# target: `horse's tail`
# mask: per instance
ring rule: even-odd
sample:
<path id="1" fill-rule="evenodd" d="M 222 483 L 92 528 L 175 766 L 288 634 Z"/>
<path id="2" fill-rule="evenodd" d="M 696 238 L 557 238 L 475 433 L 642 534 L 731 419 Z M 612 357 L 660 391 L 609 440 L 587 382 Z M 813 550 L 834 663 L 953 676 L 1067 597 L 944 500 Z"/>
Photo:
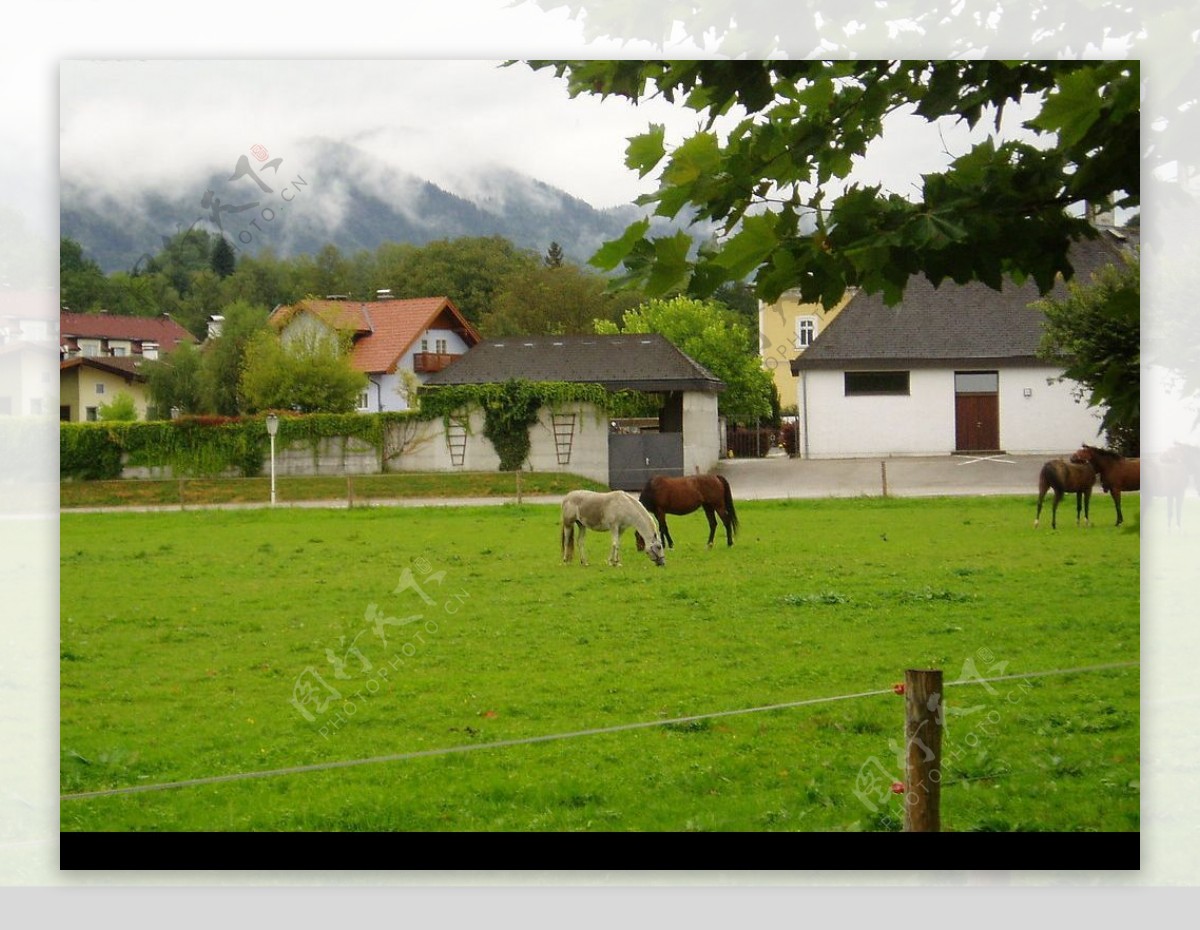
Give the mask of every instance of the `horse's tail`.
<path id="1" fill-rule="evenodd" d="M 1043 465 L 1039 477 L 1039 495 L 1044 496 L 1048 490 L 1052 489 L 1057 493 L 1065 492 L 1066 479 L 1066 471 L 1065 464 L 1060 460 L 1050 460 Z"/>
<path id="2" fill-rule="evenodd" d="M 732 529 L 735 535 L 739 527 L 739 523 L 734 504 L 730 486 L 725 476 L 717 475 L 723 487 L 724 505 L 729 517 Z"/>

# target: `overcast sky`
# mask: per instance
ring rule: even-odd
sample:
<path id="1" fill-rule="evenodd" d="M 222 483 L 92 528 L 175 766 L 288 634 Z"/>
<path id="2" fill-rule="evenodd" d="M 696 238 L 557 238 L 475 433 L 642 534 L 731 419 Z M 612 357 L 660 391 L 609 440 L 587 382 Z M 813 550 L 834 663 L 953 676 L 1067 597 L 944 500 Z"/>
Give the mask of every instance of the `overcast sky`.
<path id="1" fill-rule="evenodd" d="M 619 98 L 568 97 L 565 81 L 522 64 L 504 67 L 497 60 L 188 60 L 170 61 L 70 60 L 62 63 L 60 81 L 60 161 L 62 177 L 94 189 L 123 192 L 148 186 L 176 189 L 201 185 L 215 169 L 232 171 L 237 159 L 257 144 L 284 161 L 286 171 L 319 173 L 321 165 L 305 164 L 305 140 L 318 136 L 352 144 L 396 167 L 432 180 L 455 192 L 471 194 L 471 180 L 483 167 L 502 166 L 533 176 L 601 208 L 627 203 L 655 187 L 652 176 L 642 179 L 624 166 L 626 140 L 656 122 L 668 126 L 668 142 L 681 140 L 701 125 L 698 113 L 654 98 L 636 106 Z M 897 193 L 908 193 L 921 172 L 938 169 L 966 149 L 965 133 L 946 123 L 938 130 L 910 117 L 893 121 L 884 140 L 869 153 L 858 177 L 881 182 Z"/>

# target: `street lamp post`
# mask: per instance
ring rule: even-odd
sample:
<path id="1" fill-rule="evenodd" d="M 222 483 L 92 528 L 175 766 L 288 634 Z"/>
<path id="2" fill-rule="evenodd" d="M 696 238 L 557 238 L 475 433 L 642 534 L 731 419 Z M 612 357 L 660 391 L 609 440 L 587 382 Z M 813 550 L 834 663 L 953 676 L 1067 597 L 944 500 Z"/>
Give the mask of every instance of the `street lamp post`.
<path id="1" fill-rule="evenodd" d="M 266 425 L 268 433 L 270 437 L 270 455 L 271 459 L 270 470 L 271 477 L 270 498 L 271 505 L 274 506 L 276 502 L 275 461 L 275 437 L 278 430 L 279 420 L 278 416 L 272 413 L 266 417 Z"/>

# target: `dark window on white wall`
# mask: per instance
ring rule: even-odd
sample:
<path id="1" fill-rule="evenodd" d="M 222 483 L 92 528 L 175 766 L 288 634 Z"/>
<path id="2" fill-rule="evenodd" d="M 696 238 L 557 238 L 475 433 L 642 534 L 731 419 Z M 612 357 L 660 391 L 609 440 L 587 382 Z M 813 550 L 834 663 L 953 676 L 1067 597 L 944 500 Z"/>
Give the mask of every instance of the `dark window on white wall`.
<path id="1" fill-rule="evenodd" d="M 851 372 L 844 372 L 846 396 L 877 395 L 899 395 L 906 396 L 910 394 L 909 371 L 865 371 Z"/>
<path id="2" fill-rule="evenodd" d="M 998 372 L 994 371 L 984 372 L 955 372 L 955 394 L 993 394 L 998 392 Z"/>

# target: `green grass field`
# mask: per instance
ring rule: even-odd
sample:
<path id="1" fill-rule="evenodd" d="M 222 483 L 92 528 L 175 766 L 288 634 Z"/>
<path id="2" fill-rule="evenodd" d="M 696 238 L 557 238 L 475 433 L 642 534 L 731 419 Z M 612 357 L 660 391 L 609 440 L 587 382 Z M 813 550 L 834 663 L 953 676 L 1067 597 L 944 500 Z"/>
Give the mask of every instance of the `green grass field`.
<path id="1" fill-rule="evenodd" d="M 907 668 L 942 668 L 947 681 L 1127 664 L 1123 667 L 947 687 L 941 826 L 952 831 L 1137 831 L 1139 818 L 1139 550 L 1137 499 L 1128 500 L 1125 527 L 1033 529 L 1031 498 L 870 499 L 743 503 L 736 546 L 706 550 L 707 526 L 700 514 L 672 519 L 676 548 L 657 569 L 624 538 L 622 568 L 605 566 L 606 534 L 588 534 L 589 568 L 562 564 L 555 506 L 65 514 L 61 517 L 61 785 L 67 795 L 421 753 L 409 758 L 62 801 L 62 830 L 839 831 L 900 829 L 903 802 L 887 786 L 902 774 L 904 699 L 890 692 Z M 810 704 L 499 747 L 487 744 L 800 702 Z"/>

